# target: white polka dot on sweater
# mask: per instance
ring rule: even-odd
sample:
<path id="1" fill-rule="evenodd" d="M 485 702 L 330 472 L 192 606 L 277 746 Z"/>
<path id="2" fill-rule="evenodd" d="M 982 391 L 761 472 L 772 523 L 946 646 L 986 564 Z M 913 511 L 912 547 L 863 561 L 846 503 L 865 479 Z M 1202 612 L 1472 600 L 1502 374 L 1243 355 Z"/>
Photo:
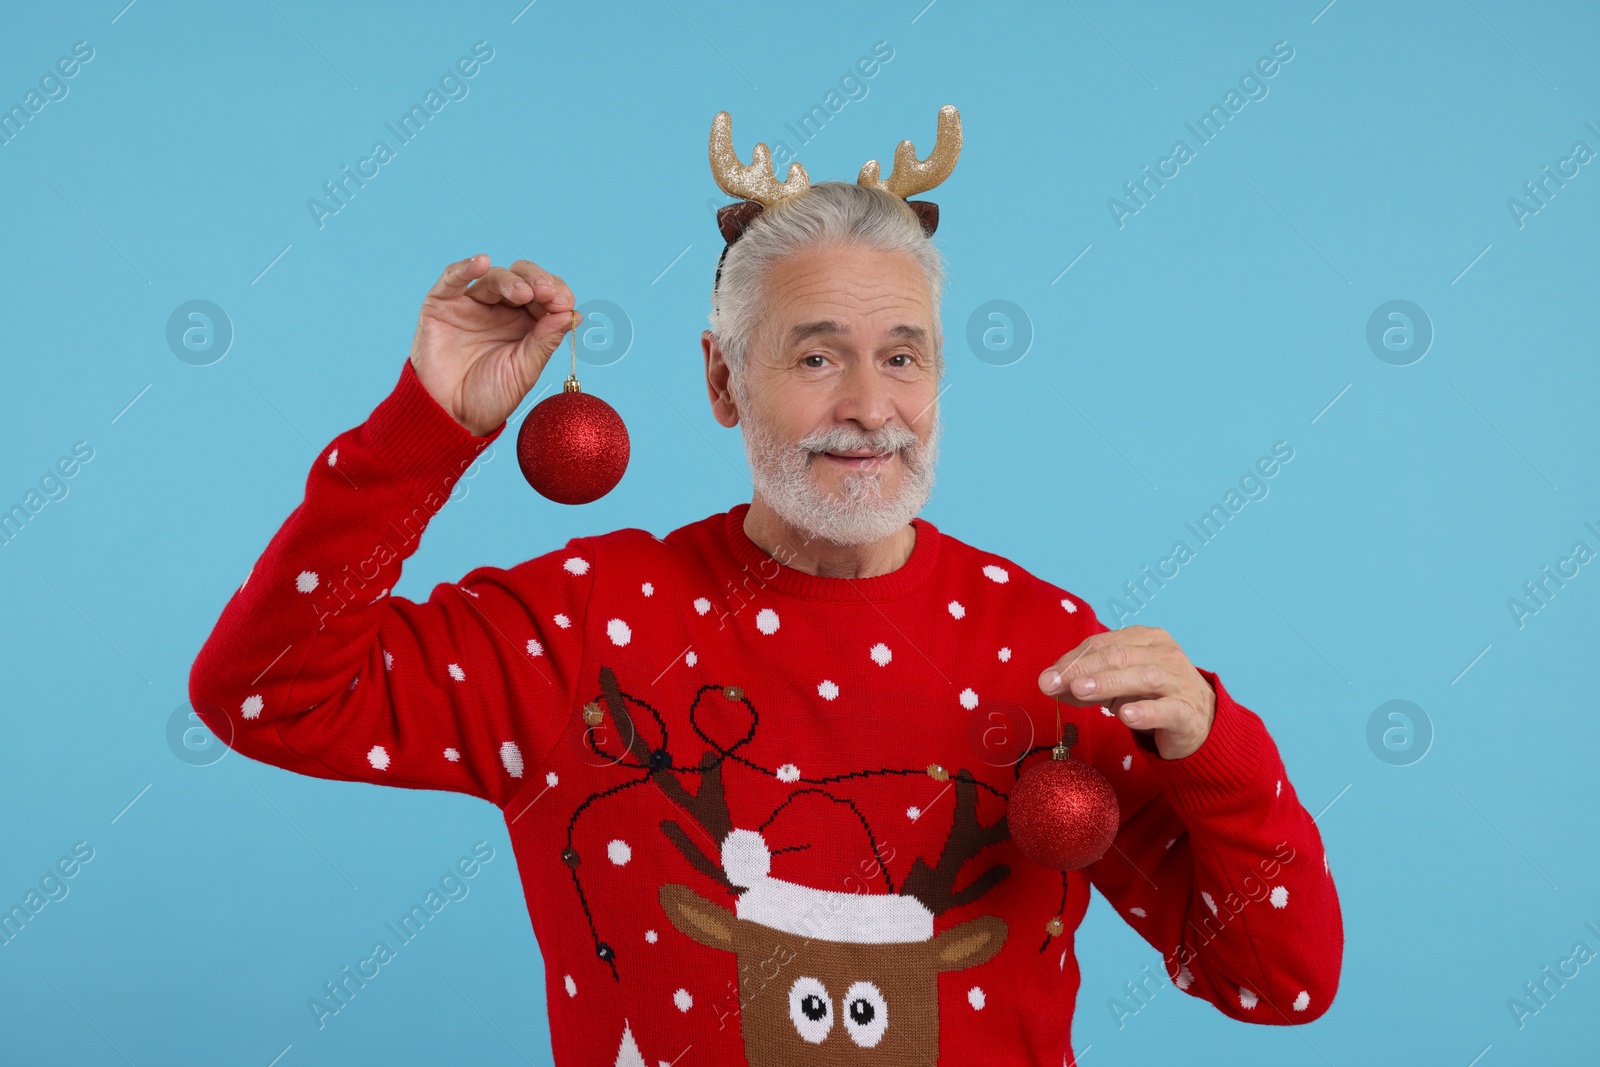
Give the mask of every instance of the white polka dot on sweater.
<path id="1" fill-rule="evenodd" d="M 675 1005 L 681 1012 L 685 1012 L 689 1011 L 693 1004 L 693 997 L 686 989 L 680 987 L 673 995 L 673 1000 Z"/>
<path id="2" fill-rule="evenodd" d="M 1063 598 L 1060 602 L 1063 607 L 1070 613 L 1076 613 L 1078 609 L 1076 604 L 1069 599 Z"/>
<path id="3" fill-rule="evenodd" d="M 837 684 L 830 680 L 824 680 L 818 686 L 818 693 L 822 698 L 830 701 L 836 699 L 839 694 L 839 688 Z"/>
<path id="4" fill-rule="evenodd" d="M 620 839 L 614 839 L 607 844 L 607 857 L 614 865 L 621 866 L 627 864 L 632 857 L 631 845 Z"/>
<path id="5" fill-rule="evenodd" d="M 1244 987 L 1239 987 L 1239 1001 L 1242 1008 L 1247 1009 L 1253 1009 L 1256 1005 L 1258 1001 L 1258 997 L 1256 993 Z"/>
<path id="6" fill-rule="evenodd" d="M 1180 965 L 1175 982 L 1180 991 L 1186 991 L 1193 982 L 1194 978 L 1192 973 L 1186 965 Z"/>
<path id="7" fill-rule="evenodd" d="M 571 975 L 567 973 L 563 980 L 566 991 L 569 997 L 575 997 L 577 990 L 575 981 Z"/>
<path id="8" fill-rule="evenodd" d="M 1102 714 L 1107 717 L 1115 717 L 1109 708 L 1102 705 L 1098 708 Z"/>
<path id="9" fill-rule="evenodd" d="M 1130 914 L 1142 918 L 1147 917 L 1147 912 L 1142 907 L 1133 907 L 1129 909 Z"/>
<path id="10" fill-rule="evenodd" d="M 554 787 L 558 784 L 559 780 L 557 773 L 553 771 L 548 771 L 545 777 L 547 787 Z"/>
<path id="11" fill-rule="evenodd" d="M 777 612 L 770 608 L 763 608 L 757 613 L 756 620 L 757 629 L 762 633 L 770 635 L 778 630 L 780 624 Z"/>
<path id="12" fill-rule="evenodd" d="M 244 700 L 241 705 L 241 715 L 246 719 L 256 719 L 264 708 L 264 699 L 259 695 L 251 695 Z"/>
<path id="13" fill-rule="evenodd" d="M 388 595 L 388 589 L 386 588 L 379 592 L 377 596 L 372 599 L 368 604 L 375 604 L 386 596 Z M 471 594 L 475 596 L 478 594 Z"/>
<path id="14" fill-rule="evenodd" d="M 337 462 L 339 450 L 335 448 L 332 449 L 327 458 L 327 462 L 330 467 L 335 466 Z"/>
<path id="15" fill-rule="evenodd" d="M 645 932 L 644 936 L 647 942 L 652 943 L 656 943 L 658 939 L 657 931 L 653 929 L 649 929 Z"/>
<path id="16" fill-rule="evenodd" d="M 985 1007 L 986 999 L 985 994 L 982 988 L 978 986 L 974 986 L 967 992 L 967 1000 L 974 1010 L 981 1010 Z"/>
<path id="17" fill-rule="evenodd" d="M 697 653 L 691 650 L 686 653 L 685 657 L 685 661 L 688 666 L 695 666 L 698 658 Z"/>
<path id="18" fill-rule="evenodd" d="M 998 657 L 1001 662 L 1007 662 L 1011 659 L 1012 650 L 1008 647 L 1003 647 L 998 650 Z"/>
<path id="19" fill-rule="evenodd" d="M 999 584 L 1003 584 L 1009 581 L 1009 574 L 1005 569 L 997 565 L 989 564 L 982 567 L 982 573 L 991 580 Z"/>
<path id="20" fill-rule="evenodd" d="M 892 659 L 892 653 L 888 646 L 880 642 L 871 647 L 870 654 L 872 660 L 880 666 L 886 666 Z"/>
<path id="21" fill-rule="evenodd" d="M 1202 891 L 1201 894 L 1203 901 L 1214 916 L 1218 915 L 1218 909 L 1211 896 L 1207 891 Z"/>
<path id="22" fill-rule="evenodd" d="M 306 570 L 300 572 L 296 578 L 296 588 L 299 592 L 306 593 L 314 591 L 318 587 L 319 577 L 315 571 Z"/>
<path id="23" fill-rule="evenodd" d="M 376 769 L 383 770 L 389 766 L 390 758 L 385 748 L 380 745 L 375 745 L 369 750 L 367 757 L 370 764 Z"/>
<path id="24" fill-rule="evenodd" d="M 645 581 L 641 587 L 641 591 L 645 597 L 653 596 L 654 591 L 654 587 L 651 582 Z"/>
<path id="25" fill-rule="evenodd" d="M 1280 885 L 1274 887 L 1271 892 L 1269 898 L 1271 903 L 1274 908 L 1281 909 L 1286 907 L 1289 895 L 1287 888 Z"/>
<path id="26" fill-rule="evenodd" d="M 1302 990 L 1297 995 L 1292 1004 L 1293 1011 L 1303 1011 L 1308 1008 L 1310 999 L 1308 991 Z"/>
<path id="27" fill-rule="evenodd" d="M 539 656 L 543 654 L 544 650 L 543 645 L 536 639 L 531 638 L 527 640 L 525 647 L 527 654 L 531 656 Z"/>
<path id="28" fill-rule="evenodd" d="M 464 586 L 461 588 L 461 592 L 474 598 L 481 598 L 480 594 L 473 590 Z"/>
<path id="29" fill-rule="evenodd" d="M 561 628 L 570 628 L 571 624 L 570 618 L 565 613 L 558 613 L 553 618 L 554 622 Z"/>
<path id="30" fill-rule="evenodd" d="M 465 680 L 465 674 L 463 669 L 456 663 L 450 663 L 448 666 L 448 672 L 453 679 L 459 682 Z"/>
<path id="31" fill-rule="evenodd" d="M 386 670 L 392 668 L 393 662 L 393 656 L 391 652 L 385 650 L 383 654 L 384 656 L 385 668 Z"/>
<path id="32" fill-rule="evenodd" d="M 523 758 L 518 746 L 514 741 L 508 740 L 501 744 L 499 751 L 501 761 L 509 776 L 516 778 L 522 777 L 524 769 Z"/>
<path id="33" fill-rule="evenodd" d="M 1175 845 L 1178 839 L 1175 837 L 1170 839 L 1166 842 L 1165 849 L 1171 849 Z"/>
<path id="34" fill-rule="evenodd" d="M 607 634 L 612 643 L 619 646 L 627 645 L 631 638 L 631 629 L 625 621 L 619 618 L 612 618 L 606 623 Z"/>
<path id="35" fill-rule="evenodd" d="M 1123 757 L 1122 764 L 1124 770 L 1130 770 L 1132 765 L 1133 758 L 1131 753 Z"/>
<path id="36" fill-rule="evenodd" d="M 458 762 L 460 758 L 459 751 L 453 747 L 447 747 L 443 754 L 445 759 L 451 762 Z"/>
<path id="37" fill-rule="evenodd" d="M 963 618 L 966 612 L 965 608 L 958 600 L 951 600 L 948 605 L 948 609 L 953 618 L 959 619 Z"/>
<path id="38" fill-rule="evenodd" d="M 693 600 L 693 605 L 697 613 L 703 616 L 711 609 L 711 602 L 706 597 L 700 597 Z"/>
<path id="39" fill-rule="evenodd" d="M 963 689 L 959 695 L 959 701 L 964 708 L 970 710 L 976 707 L 979 702 L 978 696 L 974 690 L 969 687 Z"/>
<path id="40" fill-rule="evenodd" d="M 800 772 L 797 766 L 793 762 L 780 765 L 775 772 L 780 781 L 791 782 L 798 780 L 800 776 Z"/>
<path id="41" fill-rule="evenodd" d="M 913 805 L 906 808 L 906 814 L 909 819 L 916 821 L 922 813 L 920 807 Z"/>
<path id="42" fill-rule="evenodd" d="M 1280 778 L 1277 782 L 1275 789 L 1275 796 L 1281 796 L 1282 781 Z"/>
<path id="43" fill-rule="evenodd" d="M 581 557 L 573 556 L 565 560 L 563 566 L 569 573 L 576 575 L 586 574 L 589 569 L 589 563 Z"/>

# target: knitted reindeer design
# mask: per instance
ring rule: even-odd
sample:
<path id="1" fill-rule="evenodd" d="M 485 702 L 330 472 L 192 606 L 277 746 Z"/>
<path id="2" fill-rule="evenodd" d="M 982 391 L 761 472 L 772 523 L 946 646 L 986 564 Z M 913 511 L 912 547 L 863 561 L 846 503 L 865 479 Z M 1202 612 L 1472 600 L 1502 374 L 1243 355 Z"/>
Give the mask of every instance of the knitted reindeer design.
<path id="1" fill-rule="evenodd" d="M 770 877 L 771 852 L 760 830 L 734 826 L 724 792 L 725 751 L 707 752 L 698 765 L 699 789 L 691 795 L 669 761 L 653 753 L 636 728 L 613 672 L 600 668 L 602 696 L 629 751 L 672 802 L 693 820 L 688 829 L 676 819 L 662 819 L 661 829 L 695 869 L 738 896 L 733 911 L 704 897 L 685 884 L 660 885 L 658 899 L 675 928 L 698 943 L 735 954 L 742 974 L 759 972 L 766 980 L 756 991 L 740 990 L 740 1024 L 747 1062 L 754 1067 L 800 1064 L 929 1065 L 939 1056 L 938 975 L 983 964 L 1001 950 L 1008 925 L 996 915 L 976 917 L 934 936 L 934 917 L 980 897 L 1011 873 L 1006 865 L 992 865 L 963 889 L 954 888 L 962 867 L 985 847 L 1009 838 L 1005 817 L 983 827 L 977 818 L 977 784 L 965 768 L 954 774 L 955 817 L 936 863 L 917 858 L 899 889 L 886 893 L 821 890 Z M 820 787 L 796 788 L 778 810 L 802 794 L 817 793 L 839 800 Z M 875 839 L 872 848 L 884 882 L 890 879 Z M 730 685 L 722 695 L 742 701 L 742 691 Z"/>

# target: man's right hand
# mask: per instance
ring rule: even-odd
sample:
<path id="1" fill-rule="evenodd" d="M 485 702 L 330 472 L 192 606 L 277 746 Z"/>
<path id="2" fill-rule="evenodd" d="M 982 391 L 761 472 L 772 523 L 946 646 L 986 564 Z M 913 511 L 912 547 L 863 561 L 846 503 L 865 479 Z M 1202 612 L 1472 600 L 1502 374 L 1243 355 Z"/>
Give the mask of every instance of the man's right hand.
<path id="1" fill-rule="evenodd" d="M 575 310 L 573 295 L 563 280 L 527 260 L 517 260 L 509 268 L 491 267 L 488 255 L 480 254 L 448 265 L 423 302 L 410 356 L 416 375 L 435 401 L 475 436 L 486 436 L 509 417 L 531 388 L 568 331 L 583 320 Z"/>

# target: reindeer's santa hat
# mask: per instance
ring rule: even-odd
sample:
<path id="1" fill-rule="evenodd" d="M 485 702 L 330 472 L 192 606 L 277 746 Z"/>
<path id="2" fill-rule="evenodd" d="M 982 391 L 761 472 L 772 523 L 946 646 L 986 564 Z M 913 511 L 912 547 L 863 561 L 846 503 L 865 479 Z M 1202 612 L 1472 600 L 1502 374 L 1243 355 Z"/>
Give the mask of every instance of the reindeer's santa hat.
<path id="1" fill-rule="evenodd" d="M 735 828 L 723 839 L 720 855 L 721 868 L 733 886 L 742 889 L 734 909 L 737 917 L 797 935 L 851 943 L 872 944 L 927 941 L 933 936 L 933 913 L 917 898 L 891 893 L 879 894 L 817 889 L 771 876 L 772 855 L 766 840 L 759 831 Z"/>

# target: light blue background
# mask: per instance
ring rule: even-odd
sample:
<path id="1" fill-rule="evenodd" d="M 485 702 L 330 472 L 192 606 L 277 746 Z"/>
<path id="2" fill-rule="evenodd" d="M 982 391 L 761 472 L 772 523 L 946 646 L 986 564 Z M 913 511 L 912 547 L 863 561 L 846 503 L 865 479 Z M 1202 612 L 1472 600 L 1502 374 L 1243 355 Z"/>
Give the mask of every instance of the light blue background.
<path id="1" fill-rule="evenodd" d="M 636 450 L 619 490 L 581 510 L 546 503 L 522 483 L 508 436 L 432 526 L 397 592 L 415 598 L 483 563 L 508 566 L 579 535 L 637 524 L 661 533 L 750 497 L 739 439 L 708 416 L 698 347 L 719 240 L 705 146 L 712 114 L 729 108 L 739 151 L 776 139 L 880 39 L 895 55 L 798 155 L 815 179 L 846 179 L 907 136 L 926 152 L 939 104 L 959 106 L 967 139 L 956 174 L 936 192 L 948 258 L 946 439 L 930 520 L 1085 596 L 1099 612 L 1279 439 L 1295 457 L 1134 621 L 1164 626 L 1269 724 L 1307 808 L 1320 817 L 1347 923 L 1343 984 L 1327 1017 L 1297 1030 L 1241 1025 L 1167 986 L 1120 1030 L 1106 1004 L 1157 955 L 1097 899 L 1082 931 L 1076 1045 L 1088 1063 L 1532 1063 L 1592 1061 L 1600 965 L 1587 966 L 1519 1031 L 1506 1002 L 1600 923 L 1600 864 L 1595 850 L 1593 666 L 1600 576 L 1590 564 L 1519 630 L 1506 602 L 1600 523 L 1595 457 L 1595 241 L 1600 232 L 1600 167 L 1590 164 L 1519 230 L 1505 202 L 1600 123 L 1596 8 L 1582 4 L 1455 3 L 981 4 L 967 0 L 726 6 L 695 0 L 333 6 L 290 0 L 225 5 L 116 0 L 15 8 L 0 35 L 0 104 L 11 106 L 79 39 L 96 55 L 0 154 L 5 391 L 0 399 L 0 505 L 11 506 L 79 439 L 96 455 L 0 554 L 6 743 L 0 747 L 0 903 L 9 906 L 81 838 L 96 856 L 0 956 L 0 1060 L 28 1064 L 549 1062 L 541 967 L 499 813 L 472 798 L 303 779 L 231 754 L 204 768 L 177 759 L 165 736 L 195 652 L 272 533 L 301 498 L 307 468 L 325 441 L 361 421 L 398 379 L 422 296 L 446 262 L 480 251 L 556 269 L 580 296 L 625 307 L 637 335 L 625 359 L 581 373 L 627 420 Z M 319 1033 L 305 1003 L 480 838 L 497 850 L 470 890 Z M 305 204 L 480 39 L 496 51 L 468 88 L 321 230 Z M 1105 203 L 1170 145 L 1280 39 L 1295 58 L 1121 230 Z M 1364 341 L 1368 315 L 1392 298 L 1421 304 L 1437 332 L 1427 357 L 1404 368 L 1379 361 Z M 179 361 L 164 341 L 168 315 L 192 298 L 220 304 L 237 333 L 227 357 L 203 368 Z M 1367 747 L 1368 716 L 1391 698 L 1417 702 L 1437 733 L 1425 759 L 1395 768 Z M 993 298 L 1024 308 L 1035 338 L 1021 361 L 995 367 L 966 347 L 967 317 Z"/>

